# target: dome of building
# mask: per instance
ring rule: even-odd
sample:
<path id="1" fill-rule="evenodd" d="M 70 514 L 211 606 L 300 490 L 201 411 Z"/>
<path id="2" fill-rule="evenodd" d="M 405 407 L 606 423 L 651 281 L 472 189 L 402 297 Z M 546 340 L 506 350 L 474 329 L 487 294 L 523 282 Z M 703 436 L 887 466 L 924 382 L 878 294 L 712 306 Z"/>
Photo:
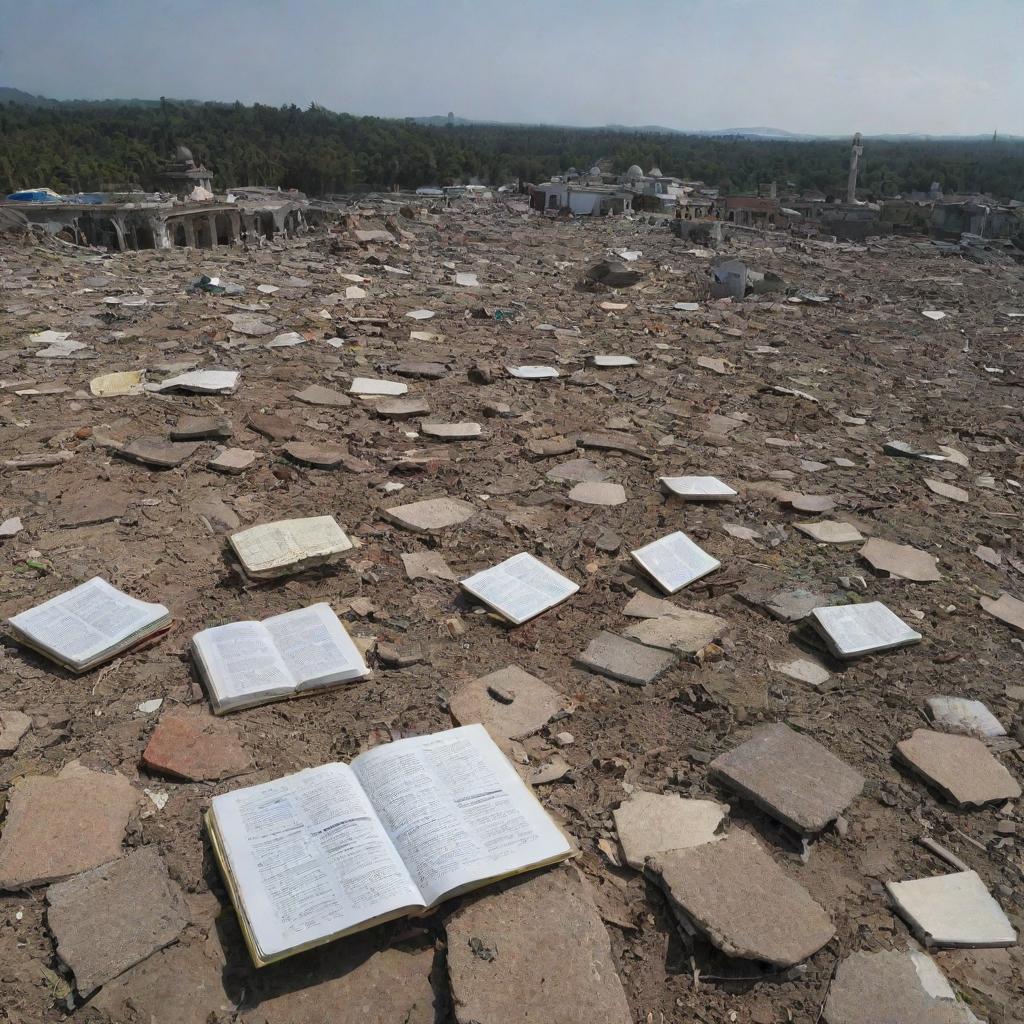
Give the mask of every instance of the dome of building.
<path id="1" fill-rule="evenodd" d="M 648 177 L 663 177 L 662 171 L 657 167 L 653 167 L 648 173 Z"/>
<path id="2" fill-rule="evenodd" d="M 595 164 L 593 167 L 591 167 L 588 173 L 593 176 L 600 176 L 602 173 L 600 166 Z"/>
<path id="3" fill-rule="evenodd" d="M 642 178 L 644 175 L 642 170 L 639 165 L 634 164 L 627 169 L 625 177 L 628 179 L 635 179 Z"/>
<path id="4" fill-rule="evenodd" d="M 185 163 L 190 163 L 194 161 L 193 155 L 190 149 L 182 144 L 177 147 L 175 160 L 178 162 Z"/>

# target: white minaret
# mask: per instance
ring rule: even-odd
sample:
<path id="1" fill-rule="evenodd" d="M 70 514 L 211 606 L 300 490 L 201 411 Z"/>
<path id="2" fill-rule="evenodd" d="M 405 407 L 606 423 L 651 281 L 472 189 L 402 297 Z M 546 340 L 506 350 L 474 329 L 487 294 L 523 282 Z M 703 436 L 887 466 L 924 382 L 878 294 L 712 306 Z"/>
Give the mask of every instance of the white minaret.
<path id="1" fill-rule="evenodd" d="M 856 201 L 856 189 L 859 159 L 863 152 L 863 147 L 861 144 L 861 135 L 859 132 L 854 135 L 851 151 L 847 191 L 847 202 L 853 205 Z"/>

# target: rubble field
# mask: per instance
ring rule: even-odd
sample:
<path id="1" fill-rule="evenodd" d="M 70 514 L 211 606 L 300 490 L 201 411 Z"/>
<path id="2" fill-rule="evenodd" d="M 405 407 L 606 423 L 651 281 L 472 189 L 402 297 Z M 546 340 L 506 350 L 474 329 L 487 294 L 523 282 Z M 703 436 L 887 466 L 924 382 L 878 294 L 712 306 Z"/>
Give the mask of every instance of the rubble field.
<path id="1" fill-rule="evenodd" d="M 751 232 L 715 253 L 674 237 L 663 224 L 621 218 L 545 219 L 514 204 L 459 202 L 444 210 L 368 199 L 332 229 L 251 249 L 171 249 L 116 254 L 11 236 L 0 239 L 0 614 L 4 619 L 95 576 L 174 614 L 168 634 L 80 677 L 3 637 L 0 663 L 0 855 L 25 779 L 61 776 L 68 788 L 40 790 L 37 807 L 55 818 L 109 816 L 117 859 L 86 880 L 82 866 L 42 869 L 88 849 L 47 850 L 42 819 L 33 885 L 0 893 L 0 1021 L 293 1024 L 328 1022 L 731 1022 L 765 1024 L 858 1021 L 852 959 L 842 994 L 822 1016 L 841 963 L 853 954 L 926 949 L 885 884 L 973 870 L 1018 932 L 1024 924 L 1020 799 L 955 800 L 960 788 L 942 744 L 905 744 L 917 730 L 951 731 L 927 701 L 949 695 L 982 701 L 1006 731 L 952 757 L 996 759 L 1018 783 L 1024 776 L 1024 621 L 1010 598 L 1024 598 L 1022 398 L 1024 383 L 1024 270 L 1006 251 L 972 259 L 908 237 L 846 244 Z M 467 684 L 513 666 L 557 692 L 538 719 L 521 710 L 499 739 L 543 805 L 580 847 L 570 864 L 504 883 L 259 970 L 252 966 L 202 824 L 211 796 L 455 724 L 452 711 L 506 699 L 497 682 L 457 696 Z M 373 675 L 349 686 L 213 718 L 189 651 L 196 631 L 328 601 L 365 654 Z M 356 545 L 340 563 L 269 582 L 244 577 L 226 537 L 249 524 L 332 514 Z M 1013 946 L 928 949 L 963 1003 L 989 1024 L 1024 1020 L 1024 955 Z M 461 591 L 457 581 L 526 550 L 580 586 L 573 597 L 513 628 Z M 846 662 L 834 659 L 805 621 L 812 607 L 881 601 L 922 637 L 920 643 Z M 722 565 L 671 596 L 657 590 L 628 553 L 679 529 Z M 645 792 L 703 801 L 700 846 L 665 853 L 673 825 L 637 808 L 622 845 L 613 811 Z M 711 298 L 711 265 L 728 257 L 777 286 L 742 298 Z M 203 395 L 145 388 L 198 368 L 240 371 L 234 393 Z M 443 496 L 459 500 L 452 526 L 416 528 L 383 510 Z M 739 493 L 730 501 L 691 501 L 665 493 L 659 477 L 715 476 Z M 781 770 L 807 756 L 808 775 L 782 783 L 752 747 L 713 768 L 720 756 L 770 734 Z M 721 940 L 740 889 L 762 877 L 747 901 L 746 946 Z M 658 641 L 681 609 L 712 625 L 696 640 Z M 349 393 L 357 378 L 402 383 L 381 396 Z M 154 934 L 141 960 L 119 952 L 145 926 Z M 686 929 L 681 906 L 705 906 L 714 923 Z M 514 377 L 520 366 L 554 367 L 558 376 Z M 141 369 L 135 378 L 91 387 L 98 376 Z M 191 430 L 199 446 L 165 451 Z M 75 955 L 89 968 L 86 979 L 64 966 Z M 880 959 L 858 981 L 870 992 Z M 142 760 L 158 723 L 168 729 Z"/>

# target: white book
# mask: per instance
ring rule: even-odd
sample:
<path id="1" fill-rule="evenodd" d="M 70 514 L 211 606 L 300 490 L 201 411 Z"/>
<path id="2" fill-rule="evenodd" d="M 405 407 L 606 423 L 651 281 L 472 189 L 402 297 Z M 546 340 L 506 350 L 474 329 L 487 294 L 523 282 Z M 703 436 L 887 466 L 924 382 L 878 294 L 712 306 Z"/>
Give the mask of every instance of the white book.
<path id="1" fill-rule="evenodd" d="M 679 477 L 659 477 L 660 482 L 669 493 L 687 500 L 700 501 L 713 501 L 730 500 L 736 497 L 738 492 L 714 476 L 681 476 Z"/>
<path id="2" fill-rule="evenodd" d="M 893 649 L 918 642 L 923 638 L 887 607 L 883 602 L 821 607 L 811 610 L 809 621 L 822 637 L 833 654 L 842 659 L 850 659 L 869 654 Z"/>
<path id="3" fill-rule="evenodd" d="M 528 553 L 522 552 L 493 567 L 479 572 L 462 581 L 460 585 L 468 592 L 515 625 L 519 625 L 553 607 L 579 590 L 579 586 Z"/>
<path id="4" fill-rule="evenodd" d="M 354 545 L 331 515 L 285 520 L 255 526 L 231 535 L 229 541 L 246 573 L 253 578 L 272 578 L 302 571 L 309 567 L 333 562 Z"/>
<path id="5" fill-rule="evenodd" d="M 224 875 L 254 962 L 260 966 L 392 919 L 416 913 L 490 882 L 562 860 L 573 852 L 568 842 L 482 726 L 472 725 L 374 747 L 347 764 L 330 763 L 270 782 L 213 797 L 206 821 L 214 852 Z"/>
<path id="6" fill-rule="evenodd" d="M 146 385 L 146 390 L 157 391 L 176 389 L 190 392 L 210 394 L 230 394 L 237 390 L 240 375 L 239 371 L 223 370 L 197 370 L 188 372 L 166 379 L 158 384 Z"/>
<path id="7" fill-rule="evenodd" d="M 193 637 L 193 653 L 209 694 L 214 713 L 220 714 L 363 678 L 370 674 L 362 656 L 329 604 L 319 603 L 306 608 L 294 610 L 262 621 L 242 621 L 204 630 Z"/>
<path id="8" fill-rule="evenodd" d="M 154 635 L 167 629 L 172 618 L 164 605 L 139 600 L 118 590 L 100 577 L 95 578 L 9 619 L 8 623 L 16 639 L 73 672 L 83 673 L 115 657 Z"/>
<path id="9" fill-rule="evenodd" d="M 681 531 L 677 531 L 631 552 L 631 556 L 644 571 L 668 594 L 672 594 L 719 568 L 722 564 L 702 549 Z"/>

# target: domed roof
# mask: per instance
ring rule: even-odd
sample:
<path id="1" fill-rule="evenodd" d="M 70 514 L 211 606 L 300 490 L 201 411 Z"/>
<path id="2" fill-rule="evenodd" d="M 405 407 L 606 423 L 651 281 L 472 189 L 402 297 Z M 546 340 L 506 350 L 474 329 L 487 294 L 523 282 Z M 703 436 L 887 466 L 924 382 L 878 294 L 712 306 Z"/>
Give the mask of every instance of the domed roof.
<path id="1" fill-rule="evenodd" d="M 653 167 L 648 173 L 648 177 L 662 177 L 663 175 L 661 170 L 657 167 Z"/>
<path id="2" fill-rule="evenodd" d="M 629 167 L 626 172 L 626 178 L 630 179 L 641 178 L 644 176 L 642 169 L 639 165 L 634 164 Z"/>
<path id="3" fill-rule="evenodd" d="M 601 175 L 602 173 L 601 169 L 599 165 L 595 164 L 595 165 L 591 167 L 588 173 L 591 175 Z"/>
<path id="4" fill-rule="evenodd" d="M 179 163 L 190 164 L 194 163 L 194 158 L 190 149 L 182 144 L 177 147 L 175 160 Z"/>

